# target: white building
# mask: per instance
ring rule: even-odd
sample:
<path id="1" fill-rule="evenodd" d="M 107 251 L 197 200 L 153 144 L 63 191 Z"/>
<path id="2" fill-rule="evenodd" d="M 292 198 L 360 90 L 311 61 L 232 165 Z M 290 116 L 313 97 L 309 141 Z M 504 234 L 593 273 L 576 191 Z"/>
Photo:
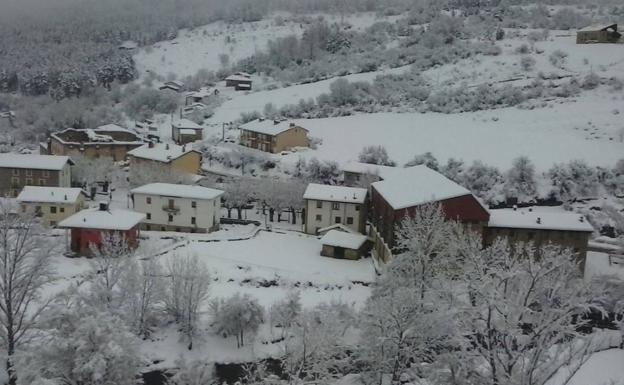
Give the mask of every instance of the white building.
<path id="1" fill-rule="evenodd" d="M 220 217 L 221 197 L 224 191 L 199 186 L 162 183 L 152 183 L 131 190 L 134 210 L 145 214 L 146 217 L 142 224 L 142 228 L 146 230 L 194 232 L 205 233 L 219 229 Z"/>
<path id="2" fill-rule="evenodd" d="M 304 194 L 306 218 L 304 231 L 309 234 L 317 234 L 318 230 L 336 224 L 342 224 L 355 231 L 361 233 L 366 233 L 367 205 L 366 207 L 367 190 L 362 188 L 335 186 L 316 184 L 309 184 Z"/>

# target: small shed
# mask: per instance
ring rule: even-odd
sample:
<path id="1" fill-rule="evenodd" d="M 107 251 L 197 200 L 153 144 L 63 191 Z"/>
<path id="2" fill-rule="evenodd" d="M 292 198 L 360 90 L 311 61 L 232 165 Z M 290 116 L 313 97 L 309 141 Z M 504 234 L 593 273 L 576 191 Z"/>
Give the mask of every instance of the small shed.
<path id="1" fill-rule="evenodd" d="M 607 25 L 597 25 L 589 26 L 579 30 L 577 33 L 577 44 L 606 43 L 617 43 L 620 39 L 622 35 L 618 31 L 618 24 L 609 24 Z"/>
<path id="2" fill-rule="evenodd" d="M 250 75 L 246 73 L 239 72 L 229 76 L 225 79 L 225 83 L 226 87 L 234 87 L 234 89 L 238 91 L 241 90 L 250 91 L 252 88 L 252 81 Z"/>
<path id="3" fill-rule="evenodd" d="M 182 145 L 203 139 L 203 127 L 192 121 L 188 119 L 183 118 L 172 122 L 172 138 L 175 143 Z"/>
<path id="4" fill-rule="evenodd" d="M 183 82 L 179 81 L 168 81 L 163 84 L 163 85 L 159 87 L 159 90 L 171 90 L 177 92 L 181 92 L 184 87 L 185 86 Z"/>
<path id="5" fill-rule="evenodd" d="M 126 241 L 129 247 L 137 248 L 140 232 L 139 225 L 145 218 L 145 214 L 127 210 L 110 208 L 107 202 L 101 202 L 97 208 L 83 210 L 60 222 L 57 227 L 68 229 L 71 235 L 70 248 L 74 253 L 87 256 L 91 255 L 91 246 L 98 248 L 102 245 L 103 235 L 119 234 Z"/>
<path id="6" fill-rule="evenodd" d="M 130 40 L 128 40 L 123 42 L 117 47 L 121 50 L 124 50 L 129 51 L 137 49 L 139 45 L 138 44 L 137 42 Z"/>
<path id="7" fill-rule="evenodd" d="M 326 232 L 324 236 L 320 240 L 322 245 L 321 254 L 323 256 L 341 259 L 357 260 L 363 256 L 367 250 L 368 242 L 368 237 L 358 233 L 350 232 L 334 229 L 333 229 Z"/>
<path id="8" fill-rule="evenodd" d="M 215 96 L 219 94 L 219 89 L 212 89 L 207 87 L 203 87 L 198 90 L 187 93 L 185 99 L 185 105 L 187 106 L 192 105 L 196 103 L 204 103 L 208 101 L 210 97 Z"/>

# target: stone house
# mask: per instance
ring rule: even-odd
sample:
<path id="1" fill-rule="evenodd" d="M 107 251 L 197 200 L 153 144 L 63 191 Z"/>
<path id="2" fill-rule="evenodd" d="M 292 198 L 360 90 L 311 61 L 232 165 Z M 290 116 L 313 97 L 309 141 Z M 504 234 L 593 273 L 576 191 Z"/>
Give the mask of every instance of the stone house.
<path id="1" fill-rule="evenodd" d="M 335 186 L 316 184 L 309 184 L 307 187 L 303 197 L 305 201 L 305 218 L 304 231 L 309 234 L 317 234 L 319 230 L 335 224 L 341 224 L 358 233 L 366 234 L 367 206 L 367 189 L 339 186 Z"/>
<path id="2" fill-rule="evenodd" d="M 52 134 L 48 140 L 47 147 L 47 154 L 53 155 L 83 156 L 89 159 L 95 159 L 103 157 L 108 157 L 113 159 L 113 161 L 122 161 L 126 159 L 127 152 L 146 144 L 135 132 L 113 124 L 109 124 L 95 129 L 86 129 L 80 130 L 71 128 Z"/>
<path id="3" fill-rule="evenodd" d="M 71 166 L 75 163 L 67 156 L 40 155 L 30 154 L 18 154 L 6 153 L 0 155 L 0 195 L 15 197 L 26 186 L 38 186 L 67 187 L 71 187 Z"/>
<path id="4" fill-rule="evenodd" d="M 21 212 L 26 213 L 33 214 L 41 218 L 42 225 L 50 227 L 54 227 L 61 221 L 83 209 L 85 205 L 85 195 L 80 188 L 51 187 L 31 186 L 25 186 L 17 197 Z"/>
<path id="5" fill-rule="evenodd" d="M 308 130 L 291 122 L 276 120 L 270 120 L 261 118 L 239 126 L 240 132 L 240 144 L 247 147 L 270 153 L 278 153 L 298 147 L 309 147 Z"/>
<path id="6" fill-rule="evenodd" d="M 128 153 L 130 167 L 140 167 L 143 165 L 149 165 L 163 168 L 163 172 L 180 172 L 190 174 L 195 174 L 199 173 L 201 166 L 202 156 L 200 152 L 195 150 L 189 145 L 180 146 L 175 144 L 151 142 L 129 152 Z"/>

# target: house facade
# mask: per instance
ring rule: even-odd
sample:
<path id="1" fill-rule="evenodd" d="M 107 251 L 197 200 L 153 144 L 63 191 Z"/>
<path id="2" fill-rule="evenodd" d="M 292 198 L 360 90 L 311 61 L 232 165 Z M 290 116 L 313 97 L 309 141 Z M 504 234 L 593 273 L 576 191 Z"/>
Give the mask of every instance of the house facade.
<path id="1" fill-rule="evenodd" d="M 203 139 L 203 127 L 190 120 L 186 119 L 180 119 L 173 122 L 172 125 L 172 140 L 177 144 L 182 145 Z"/>
<path id="2" fill-rule="evenodd" d="M 226 87 L 233 87 L 237 91 L 251 91 L 252 87 L 252 82 L 251 77 L 249 74 L 242 72 L 238 72 L 229 76 L 225 79 L 225 83 Z"/>
<path id="3" fill-rule="evenodd" d="M 131 190 L 131 194 L 134 210 L 143 213 L 146 217 L 141 226 L 145 230 L 190 232 L 195 233 L 208 233 L 219 229 L 220 218 L 221 198 L 224 192 L 219 190 L 198 186 L 169 184 L 165 183 L 153 183 Z"/>
<path id="4" fill-rule="evenodd" d="M 557 211 L 536 211 L 531 208 L 515 209 L 502 209 L 490 210 L 490 217 L 488 225 L 484 232 L 484 245 L 489 246 L 497 239 L 504 239 L 512 245 L 519 243 L 531 243 L 535 246 L 538 253 L 541 248 L 549 244 L 563 248 L 568 248 L 576 254 L 583 272 L 588 246 L 589 238 L 594 230 L 592 226 L 583 215 L 571 212 Z"/>
<path id="5" fill-rule="evenodd" d="M 68 248 L 73 252 L 79 255 L 86 256 L 92 256 L 92 252 L 91 247 L 100 248 L 104 240 L 108 237 L 119 237 L 119 239 L 123 239 L 130 248 L 138 248 L 140 231 L 140 222 L 145 218 L 144 214 L 128 210 L 110 208 L 107 203 L 101 202 L 98 207 L 83 210 L 67 218 L 59 223 L 58 227 L 66 229 L 69 233 L 68 242 Z"/>
<path id="6" fill-rule="evenodd" d="M 309 147 L 308 130 L 291 122 L 275 120 L 269 120 L 261 118 L 247 123 L 240 126 L 240 144 L 247 147 L 270 153 L 279 153 L 297 147 Z"/>
<path id="7" fill-rule="evenodd" d="M 163 84 L 163 85 L 159 87 L 159 90 L 170 90 L 176 92 L 181 92 L 185 86 L 183 82 L 179 81 L 168 81 Z"/>
<path id="8" fill-rule="evenodd" d="M 0 195 L 16 197 L 25 186 L 71 187 L 71 166 L 75 163 L 67 156 L 38 155 L 30 154 L 0 154 Z"/>
<path id="9" fill-rule="evenodd" d="M 417 166 L 403 169 L 401 174 L 371 184 L 371 228 L 370 235 L 373 240 L 376 257 L 387 263 L 396 251 L 397 230 L 401 223 L 406 218 L 414 217 L 418 209 L 426 204 L 435 203 L 440 205 L 446 218 L 464 223 L 477 233 L 482 234 L 489 221 L 489 211 L 468 190 L 450 180 L 441 174 L 424 166 Z"/>
<path id="10" fill-rule="evenodd" d="M 127 153 L 130 163 L 130 167 L 152 166 L 162 168 L 164 172 L 180 172 L 188 174 L 196 174 L 200 171 L 201 165 L 202 157 L 200 152 L 192 149 L 191 145 L 178 145 L 166 143 L 155 143 L 151 142 Z"/>
<path id="11" fill-rule="evenodd" d="M 589 26 L 582 29 L 577 32 L 577 38 L 576 43 L 579 44 L 604 43 L 618 43 L 620 40 L 622 35 L 618 31 L 618 24 L 609 24 L 607 25 L 601 25 Z"/>
<path id="12" fill-rule="evenodd" d="M 85 205 L 85 196 L 82 190 L 78 188 L 48 187 L 31 186 L 25 186 L 17 197 L 21 212 L 38 216 L 44 226 L 51 227 L 55 227 L 58 223 L 83 209 Z"/>
<path id="13" fill-rule="evenodd" d="M 145 143 L 138 135 L 131 131 L 116 125 L 111 124 L 93 129 L 88 129 L 80 130 L 71 128 L 52 134 L 48 140 L 47 149 L 47 154 L 52 155 L 83 156 L 89 159 L 95 159 L 103 157 L 107 157 L 111 158 L 115 161 L 122 161 L 126 159 L 128 152 L 145 144 Z"/>
<path id="14" fill-rule="evenodd" d="M 340 259 L 357 260 L 364 256 L 369 249 L 369 242 L 368 237 L 362 234 L 351 231 L 347 228 L 337 227 L 330 230 L 326 231 L 320 240 L 322 246 L 320 254 L 323 256 Z"/>
<path id="15" fill-rule="evenodd" d="M 303 196 L 305 203 L 305 218 L 304 231 L 309 234 L 317 234 L 319 230 L 337 224 L 341 224 L 358 233 L 366 234 L 367 204 L 367 189 L 339 186 L 333 186 L 317 184 L 309 184 Z"/>

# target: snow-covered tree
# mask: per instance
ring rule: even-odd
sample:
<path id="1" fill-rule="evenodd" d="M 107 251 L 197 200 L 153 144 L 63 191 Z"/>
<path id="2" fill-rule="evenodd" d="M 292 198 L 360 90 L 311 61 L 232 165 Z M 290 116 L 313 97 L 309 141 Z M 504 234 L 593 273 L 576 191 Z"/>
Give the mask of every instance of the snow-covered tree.
<path id="1" fill-rule="evenodd" d="M 535 197 L 536 191 L 535 168 L 533 164 L 528 158 L 523 156 L 515 159 L 512 164 L 511 169 L 507 172 L 505 187 L 505 191 L 508 196 L 514 196 L 523 201 L 532 199 Z"/>
<path id="2" fill-rule="evenodd" d="M 54 280 L 49 256 L 54 252 L 54 246 L 40 235 L 44 233 L 37 225 L 34 217 L 23 215 L 15 215 L 16 207 L 5 201 L 0 204 L 0 338 L 3 350 L 6 355 L 6 369 L 8 376 L 8 385 L 17 385 L 17 374 L 14 364 L 14 358 L 17 351 L 35 326 L 42 312 L 48 305 L 50 300 L 44 292 L 45 287 Z"/>
<path id="3" fill-rule="evenodd" d="M 237 209 L 237 218 L 242 221 L 243 217 L 243 210 L 254 197 L 254 188 L 251 186 L 257 184 L 250 179 L 244 178 L 229 183 L 226 187 L 223 201 L 224 205 L 228 211 L 228 218 L 231 218 L 231 209 Z"/>
<path id="4" fill-rule="evenodd" d="M 548 172 L 548 177 L 550 178 L 552 186 L 551 193 L 556 197 L 562 200 L 571 200 L 577 198 L 584 198 L 596 195 L 598 186 L 598 177 L 594 169 L 581 160 L 576 160 L 566 164 L 555 164 Z"/>
<path id="5" fill-rule="evenodd" d="M 472 191 L 475 195 L 489 202 L 497 200 L 501 198 L 499 191 L 502 186 L 503 179 L 501 174 L 497 168 L 485 165 L 482 161 L 474 161 L 472 165 L 463 172 L 462 183 L 465 187 Z"/>
<path id="6" fill-rule="evenodd" d="M 201 307 L 208 298 L 210 281 L 210 274 L 208 269 L 204 263 L 200 261 L 197 256 L 180 256 L 174 255 L 166 263 L 165 270 L 168 276 L 168 281 L 165 288 L 165 304 L 166 310 L 180 326 L 188 344 L 188 349 L 191 350 L 193 346 L 193 341 L 198 329 L 199 316 Z"/>
<path id="7" fill-rule="evenodd" d="M 380 145 L 378 146 L 368 146 L 364 147 L 358 156 L 358 161 L 364 163 L 380 165 L 387 166 L 396 166 L 396 163 L 390 159 L 386 149 Z"/>
<path id="8" fill-rule="evenodd" d="M 264 310 L 257 299 L 247 294 L 241 295 L 237 293 L 230 297 L 213 301 L 211 305 L 211 310 L 213 318 L 213 328 L 219 334 L 226 336 L 235 335 L 238 348 L 243 347 L 245 343 L 245 339 L 255 335 L 261 325 L 264 321 Z"/>
<path id="9" fill-rule="evenodd" d="M 464 167 L 464 163 L 462 160 L 458 160 L 453 158 L 449 158 L 446 164 L 440 168 L 440 172 L 448 178 L 453 181 L 457 183 L 461 183 L 463 175 Z"/>
<path id="10" fill-rule="evenodd" d="M 438 171 L 440 167 L 438 162 L 431 152 L 428 152 L 414 156 L 414 158 L 405 164 L 405 167 L 410 167 L 420 165 L 424 165 L 433 170 Z"/>
<path id="11" fill-rule="evenodd" d="M 284 337 L 286 331 L 290 329 L 302 310 L 300 295 L 299 291 L 291 291 L 287 293 L 286 297 L 278 301 L 272 305 L 269 312 L 272 325 L 279 327 L 281 330 L 282 337 Z"/>
<path id="12" fill-rule="evenodd" d="M 94 183 L 98 182 L 111 181 L 111 177 L 114 170 L 116 169 L 112 157 L 103 157 L 95 159 L 90 159 L 83 155 L 72 155 L 71 157 L 75 164 L 72 168 L 72 181 L 80 185 L 90 186 Z"/>
<path id="13" fill-rule="evenodd" d="M 68 293 L 62 294 L 46 314 L 42 324 L 43 333 L 36 349 L 31 352 L 29 366 L 34 369 L 29 373 L 28 383 L 44 380 L 50 381 L 54 384 L 106 384 L 132 385 L 136 383 L 136 375 L 141 363 L 137 349 L 139 342 L 121 318 L 117 315 L 108 311 L 99 310 L 82 302 L 81 295 L 71 289 Z"/>
<path id="14" fill-rule="evenodd" d="M 187 362 L 184 358 L 176 361 L 176 366 L 178 369 L 174 375 L 169 379 L 167 383 L 173 385 L 205 385 L 211 383 L 214 377 L 213 369 L 213 365 L 204 361 L 197 361 Z"/>

